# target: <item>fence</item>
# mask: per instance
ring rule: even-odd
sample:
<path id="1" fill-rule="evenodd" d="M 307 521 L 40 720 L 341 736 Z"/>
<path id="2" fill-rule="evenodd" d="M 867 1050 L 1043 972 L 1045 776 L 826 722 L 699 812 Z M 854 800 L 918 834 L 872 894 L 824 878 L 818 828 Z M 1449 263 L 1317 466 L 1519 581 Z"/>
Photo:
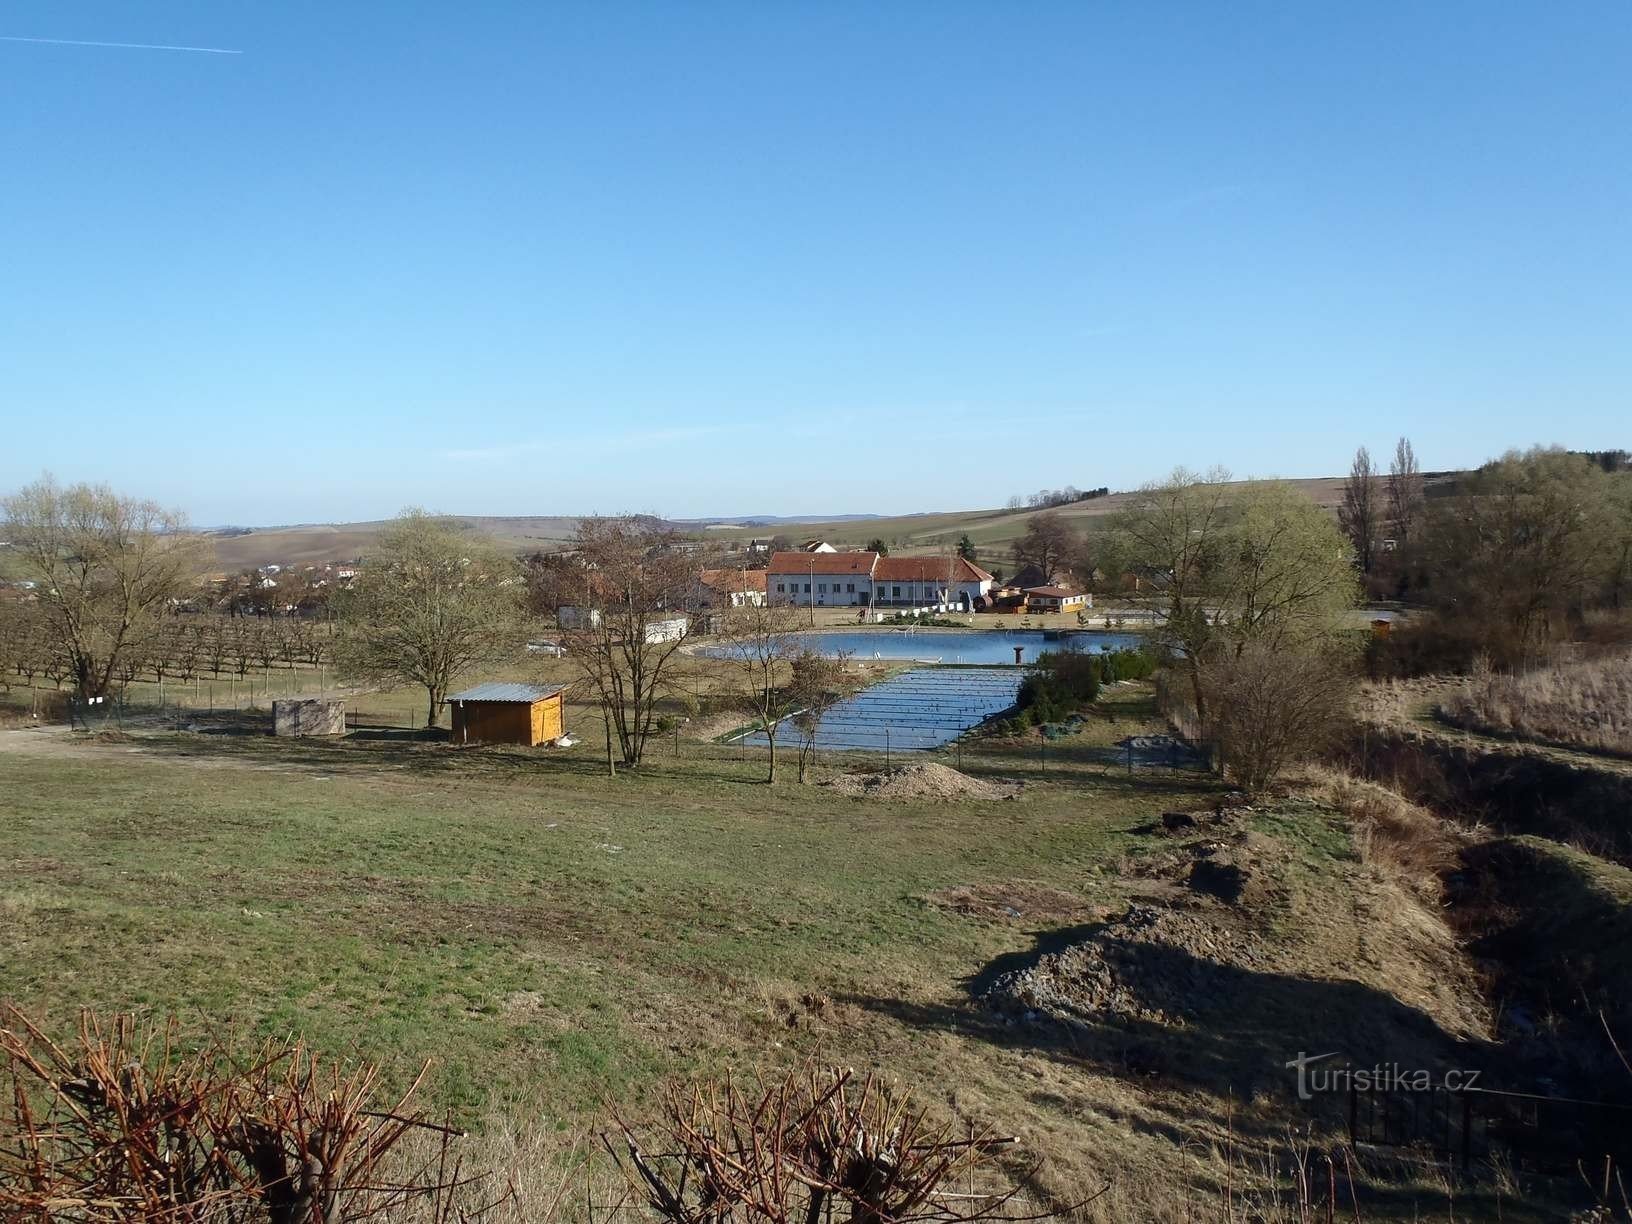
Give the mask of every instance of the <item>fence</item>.
<path id="1" fill-rule="evenodd" d="M 1423 1092 L 1384 1088 L 1350 1089 L 1348 1126 L 1351 1142 L 1381 1147 L 1412 1148 L 1459 1162 L 1466 1169 L 1473 1161 L 1501 1155 L 1519 1166 L 1549 1173 L 1602 1175 L 1607 1181 L 1632 1161 L 1632 1105 L 1477 1088 L 1450 1089 L 1440 1086 Z"/>

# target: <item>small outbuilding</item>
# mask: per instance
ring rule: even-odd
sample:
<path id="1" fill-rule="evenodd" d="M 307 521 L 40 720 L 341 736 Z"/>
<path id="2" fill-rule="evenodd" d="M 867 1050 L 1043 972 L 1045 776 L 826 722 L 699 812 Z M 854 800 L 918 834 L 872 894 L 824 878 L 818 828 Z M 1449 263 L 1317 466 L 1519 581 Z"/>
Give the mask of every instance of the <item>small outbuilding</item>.
<path id="1" fill-rule="evenodd" d="M 564 734 L 563 700 L 564 687 L 507 682 L 494 682 L 478 685 L 448 698 L 452 713 L 451 739 L 455 743 L 499 743 L 535 746 L 556 740 Z"/>

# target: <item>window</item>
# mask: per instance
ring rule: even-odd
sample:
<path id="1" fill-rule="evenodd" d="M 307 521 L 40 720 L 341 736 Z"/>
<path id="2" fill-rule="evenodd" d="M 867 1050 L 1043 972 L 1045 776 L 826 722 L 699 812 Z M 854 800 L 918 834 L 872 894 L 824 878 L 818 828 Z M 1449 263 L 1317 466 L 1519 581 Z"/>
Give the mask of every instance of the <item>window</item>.
<path id="1" fill-rule="evenodd" d="M 827 583 L 819 583 L 817 587 L 818 592 L 824 594 L 827 592 Z"/>
<path id="2" fill-rule="evenodd" d="M 811 590 L 811 586 L 808 582 L 803 585 L 803 593 L 808 595 Z"/>
<path id="3" fill-rule="evenodd" d="M 848 583 L 846 586 L 846 593 L 854 594 L 856 588 L 854 583 Z"/>
<path id="4" fill-rule="evenodd" d="M 891 592 L 893 598 L 899 598 L 901 595 L 901 587 L 898 585 L 892 585 Z"/>
<path id="5" fill-rule="evenodd" d="M 778 593 L 785 593 L 785 585 L 782 583 L 777 583 L 776 589 Z"/>

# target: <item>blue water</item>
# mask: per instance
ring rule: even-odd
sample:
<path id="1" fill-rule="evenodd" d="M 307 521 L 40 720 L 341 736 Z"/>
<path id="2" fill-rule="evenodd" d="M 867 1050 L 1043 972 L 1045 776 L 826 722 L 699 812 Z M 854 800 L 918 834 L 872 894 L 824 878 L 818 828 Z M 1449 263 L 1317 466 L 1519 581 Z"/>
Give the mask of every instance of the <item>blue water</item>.
<path id="1" fill-rule="evenodd" d="M 1100 652 L 1141 646 L 1143 639 L 1137 634 L 1089 631 L 929 631 L 874 629 L 800 634 L 797 646 L 828 655 L 844 650 L 858 659 L 907 660 L 953 664 L 1014 664 L 1014 647 L 1021 647 L 1023 663 L 1034 663 L 1041 652 L 1072 650 Z M 721 656 L 729 654 L 729 646 L 710 651 Z"/>

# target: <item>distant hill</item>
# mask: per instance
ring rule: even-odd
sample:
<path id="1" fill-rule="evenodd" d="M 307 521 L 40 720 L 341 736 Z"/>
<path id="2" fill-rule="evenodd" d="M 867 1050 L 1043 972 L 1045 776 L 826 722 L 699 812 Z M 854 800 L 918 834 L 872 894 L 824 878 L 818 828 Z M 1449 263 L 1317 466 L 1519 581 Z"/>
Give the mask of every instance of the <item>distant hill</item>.
<path id="1" fill-rule="evenodd" d="M 739 516 L 714 516 L 698 518 L 673 520 L 676 526 L 700 528 L 710 530 L 724 529 L 732 527 L 758 528 L 799 525 L 814 523 L 846 523 L 873 520 L 884 516 L 873 514 L 814 515 L 782 516 L 760 514 Z"/>
<path id="2" fill-rule="evenodd" d="M 1017 509 L 983 509 L 890 516 L 848 514 L 829 517 L 760 515 L 669 521 L 675 529 L 710 542 L 743 542 L 775 532 L 779 528 L 796 528 L 799 536 L 821 538 L 839 548 L 860 547 L 879 537 L 895 552 L 911 554 L 944 550 L 967 533 L 982 557 L 994 561 L 1004 557 L 1040 508 Z M 368 551 L 383 521 L 343 524 L 301 525 L 248 530 L 224 527 L 214 536 L 215 570 L 237 571 L 267 564 L 314 564 L 355 559 Z M 492 537 L 499 546 L 521 552 L 560 550 L 573 538 L 580 520 L 575 516 L 449 516 Z M 1120 492 L 1058 507 L 1054 512 L 1088 531 L 1126 504 L 1133 494 Z M 1320 505 L 1334 511 L 1342 499 L 1343 476 L 1288 480 Z M 1430 496 L 1451 492 L 1458 473 L 1426 473 L 1425 482 Z"/>

